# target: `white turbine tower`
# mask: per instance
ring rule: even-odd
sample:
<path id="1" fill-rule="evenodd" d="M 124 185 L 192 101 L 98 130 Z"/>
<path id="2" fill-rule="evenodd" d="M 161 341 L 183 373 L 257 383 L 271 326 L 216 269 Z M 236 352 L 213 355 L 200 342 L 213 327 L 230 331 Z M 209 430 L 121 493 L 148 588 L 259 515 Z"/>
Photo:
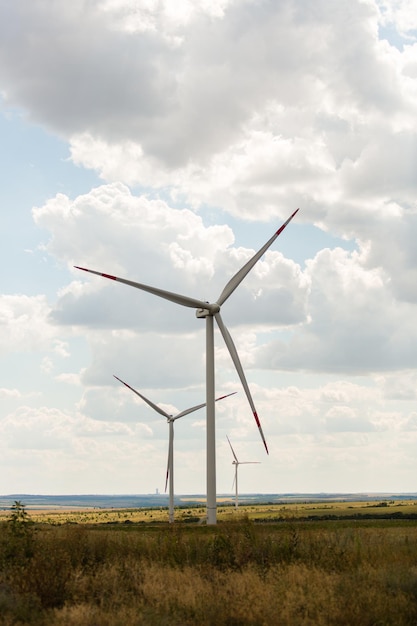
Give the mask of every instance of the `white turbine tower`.
<path id="1" fill-rule="evenodd" d="M 178 419 L 202 408 L 207 405 L 204 403 L 200 404 L 187 409 L 174 416 L 168 413 L 154 403 L 128 384 L 113 374 L 116 379 L 128 388 L 148 404 L 152 408 L 161 415 L 165 417 L 169 426 L 169 435 L 168 456 L 165 489 L 166 493 L 168 481 L 169 479 L 169 522 L 174 523 L 174 453 L 173 449 L 174 435 L 174 422 Z M 218 398 L 215 400 L 217 401 L 221 400 L 237 393 L 236 391 Z"/>
<path id="2" fill-rule="evenodd" d="M 267 453 L 268 449 L 237 351 L 230 334 L 224 324 L 220 314 L 221 307 L 293 218 L 299 209 L 297 209 L 266 243 L 229 281 L 224 288 L 217 301 L 211 303 L 118 277 L 105 273 L 78 266 L 75 268 L 88 272 L 134 287 L 186 307 L 195 308 L 197 318 L 206 318 L 206 395 L 207 415 L 206 419 L 207 475 L 207 524 L 216 524 L 216 466 L 215 443 L 215 393 L 213 316 L 215 318 L 241 381 L 251 408 Z"/>
<path id="3" fill-rule="evenodd" d="M 238 466 L 242 464 L 257 464 L 260 462 L 244 461 L 239 461 L 234 451 L 230 441 L 227 435 L 226 436 L 228 441 L 234 458 L 232 464 L 235 465 L 235 474 L 232 489 L 234 485 L 235 487 L 235 504 L 236 510 L 238 507 Z"/>

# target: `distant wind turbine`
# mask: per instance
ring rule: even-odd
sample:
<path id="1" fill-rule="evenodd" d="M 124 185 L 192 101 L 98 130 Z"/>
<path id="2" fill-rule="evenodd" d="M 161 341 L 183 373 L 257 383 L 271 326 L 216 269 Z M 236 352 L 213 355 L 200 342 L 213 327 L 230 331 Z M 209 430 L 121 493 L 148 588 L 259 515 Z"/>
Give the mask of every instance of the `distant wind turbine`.
<path id="1" fill-rule="evenodd" d="M 207 501 L 207 524 L 216 524 L 216 462 L 215 439 L 215 393 L 213 316 L 217 323 L 235 366 L 251 408 L 267 453 L 268 449 L 238 354 L 230 334 L 224 324 L 220 314 L 221 307 L 293 218 L 299 210 L 298 208 L 266 243 L 227 283 L 217 300 L 212 303 L 207 302 L 168 291 L 79 266 L 74 266 L 78 269 L 98 275 L 133 287 L 142 290 L 186 307 L 195 308 L 197 318 L 206 318 L 206 400 L 207 410 L 206 425 Z"/>
<path id="2" fill-rule="evenodd" d="M 165 417 L 169 426 L 169 435 L 168 456 L 165 487 L 165 493 L 167 489 L 168 481 L 169 479 L 169 522 L 174 523 L 174 453 L 173 449 L 174 435 L 174 422 L 178 419 L 184 416 L 200 409 L 207 405 L 204 403 L 194 406 L 183 411 L 174 416 L 168 413 L 161 408 L 135 389 L 115 375 L 112 376 L 132 391 L 143 400 L 152 408 L 161 415 Z M 216 399 L 216 402 L 235 394 L 238 392 L 232 392 L 232 393 L 222 396 Z"/>
<path id="3" fill-rule="evenodd" d="M 260 462 L 244 461 L 238 461 L 237 457 L 234 451 L 230 441 L 227 435 L 226 436 L 228 441 L 233 455 L 234 459 L 232 463 L 233 464 L 235 465 L 235 474 L 232 489 L 234 485 L 235 487 L 235 504 L 236 510 L 238 507 L 238 466 L 241 464 L 257 464 Z"/>

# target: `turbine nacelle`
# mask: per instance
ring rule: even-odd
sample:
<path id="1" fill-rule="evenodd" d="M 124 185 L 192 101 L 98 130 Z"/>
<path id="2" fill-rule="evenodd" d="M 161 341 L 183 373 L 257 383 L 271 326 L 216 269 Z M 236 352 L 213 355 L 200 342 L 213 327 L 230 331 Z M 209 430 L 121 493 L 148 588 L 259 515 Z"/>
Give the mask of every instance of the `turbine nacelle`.
<path id="1" fill-rule="evenodd" d="M 207 308 L 197 308 L 196 311 L 196 317 L 200 319 L 203 319 L 209 316 L 213 316 L 220 312 L 220 306 L 216 303 L 211 304 L 207 302 Z"/>

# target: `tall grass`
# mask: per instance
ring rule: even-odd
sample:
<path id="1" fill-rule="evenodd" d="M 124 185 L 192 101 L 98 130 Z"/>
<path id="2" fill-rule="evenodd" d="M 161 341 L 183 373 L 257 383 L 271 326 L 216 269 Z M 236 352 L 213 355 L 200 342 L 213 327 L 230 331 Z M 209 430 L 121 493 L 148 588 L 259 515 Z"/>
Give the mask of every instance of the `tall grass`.
<path id="1" fill-rule="evenodd" d="M 197 625 L 201 626 L 320 625 L 413 625 L 417 623 L 417 525 L 384 523 L 373 526 L 286 523 L 257 525 L 244 519 L 211 527 L 178 524 L 153 528 L 144 526 L 90 527 L 73 525 L 32 527 L 29 533 L 15 535 L 7 523 L 0 525 L 0 623 L 5 626 L 21 624 L 68 626 L 148 626 Z"/>

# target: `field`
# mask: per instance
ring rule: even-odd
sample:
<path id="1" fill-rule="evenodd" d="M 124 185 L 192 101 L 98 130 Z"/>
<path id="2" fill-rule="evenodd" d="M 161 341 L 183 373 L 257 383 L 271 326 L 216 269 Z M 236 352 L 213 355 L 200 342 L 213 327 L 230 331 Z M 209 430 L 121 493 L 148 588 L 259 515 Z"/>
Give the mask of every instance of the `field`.
<path id="1" fill-rule="evenodd" d="M 188 625 L 245 626 L 404 625 L 417 624 L 417 508 L 415 501 L 349 502 L 304 503 L 239 507 L 237 512 L 233 507 L 218 505 L 218 526 L 208 527 L 200 522 L 205 516 L 204 506 L 176 509 L 176 524 L 167 524 L 167 509 L 58 511 L 25 512 L 24 508 L 1 518 L 0 527 L 0 624 L 7 626 L 17 624 L 69 626 L 157 626 Z"/>
<path id="2" fill-rule="evenodd" d="M 245 505 L 240 505 L 237 510 L 228 502 L 220 501 L 218 503 L 218 522 L 231 521 L 244 517 L 256 522 L 322 519 L 327 520 L 342 518 L 346 519 L 389 518 L 398 518 L 417 519 L 417 500 L 348 501 L 304 502 L 259 505 L 255 504 Z M 35 509 L 30 511 L 31 521 L 56 525 L 66 523 L 89 524 L 132 523 L 162 523 L 168 521 L 168 511 L 166 507 L 155 507 L 149 508 L 144 507 L 140 508 L 105 509 L 94 508 L 66 510 L 61 508 L 51 509 Z M 206 513 L 203 501 L 200 506 L 185 504 L 175 509 L 175 521 L 186 522 L 204 522 Z M 8 511 L 0 511 L 0 520 L 9 514 Z"/>

